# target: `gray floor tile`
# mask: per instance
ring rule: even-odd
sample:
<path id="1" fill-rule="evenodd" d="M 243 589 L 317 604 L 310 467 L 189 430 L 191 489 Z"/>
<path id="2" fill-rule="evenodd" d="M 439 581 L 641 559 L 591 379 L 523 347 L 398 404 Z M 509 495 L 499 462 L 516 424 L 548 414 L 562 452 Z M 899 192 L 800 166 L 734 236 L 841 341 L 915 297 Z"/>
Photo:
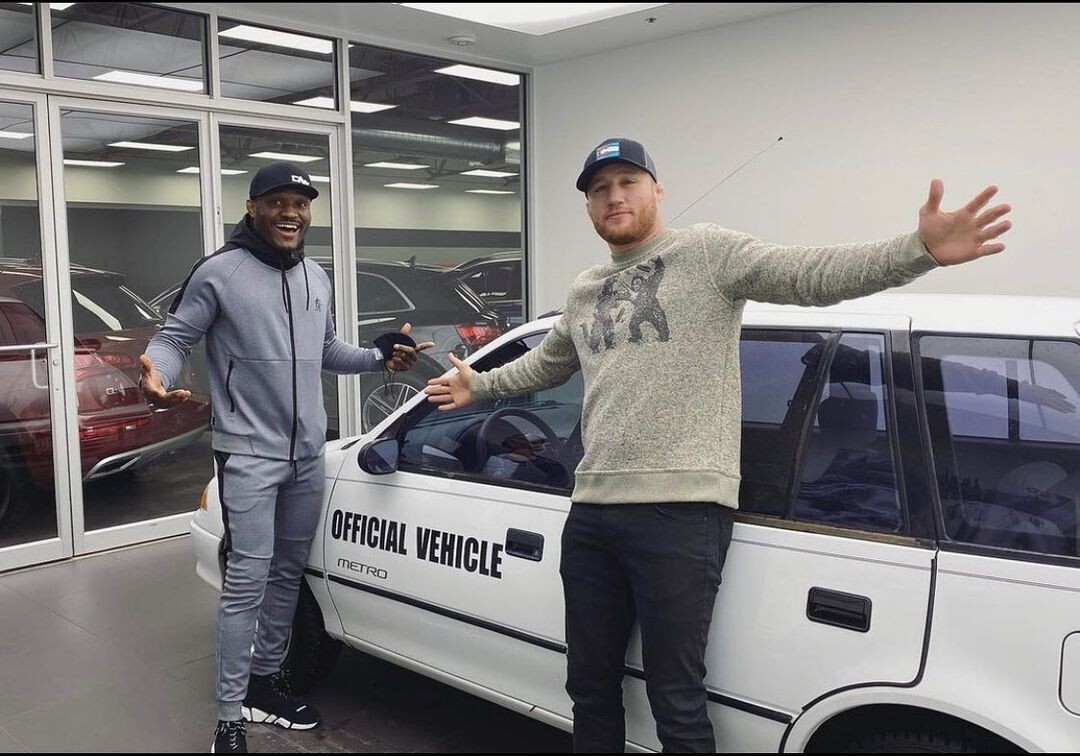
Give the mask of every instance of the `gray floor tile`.
<path id="1" fill-rule="evenodd" d="M 0 753 L 30 753 L 30 749 L 18 741 L 0 726 Z"/>

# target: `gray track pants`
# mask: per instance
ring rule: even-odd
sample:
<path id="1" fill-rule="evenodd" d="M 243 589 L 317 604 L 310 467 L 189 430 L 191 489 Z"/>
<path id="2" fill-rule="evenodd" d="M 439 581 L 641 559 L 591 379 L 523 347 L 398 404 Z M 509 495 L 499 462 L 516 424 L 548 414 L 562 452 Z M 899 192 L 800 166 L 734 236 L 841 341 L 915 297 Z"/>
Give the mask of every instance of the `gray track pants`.
<path id="1" fill-rule="evenodd" d="M 265 675 L 279 672 L 292 624 L 304 569 L 320 514 L 325 484 L 325 468 L 323 455 L 292 463 L 285 460 L 215 452 L 218 466 L 218 483 L 226 534 L 226 573 L 219 606 L 217 645 L 217 693 L 219 720 L 239 720 L 250 674 Z"/>

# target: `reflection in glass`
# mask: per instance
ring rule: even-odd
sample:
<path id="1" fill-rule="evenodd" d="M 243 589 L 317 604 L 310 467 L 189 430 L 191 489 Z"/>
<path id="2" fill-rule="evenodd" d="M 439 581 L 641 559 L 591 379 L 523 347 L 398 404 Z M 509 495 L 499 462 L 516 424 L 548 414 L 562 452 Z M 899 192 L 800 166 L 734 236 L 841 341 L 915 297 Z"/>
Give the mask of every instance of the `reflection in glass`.
<path id="1" fill-rule="evenodd" d="M 64 181 L 71 263 L 72 312 L 76 343 L 76 386 L 79 410 L 79 435 L 86 529 L 93 530 L 192 510 L 212 470 L 209 442 L 209 406 L 201 348 L 188 360 L 175 385 L 193 390 L 191 400 L 169 408 L 149 406 L 139 389 L 140 355 L 163 322 L 162 314 L 148 301 L 183 278 L 203 253 L 199 176 L 182 170 L 199 162 L 197 124 L 166 119 L 64 111 L 61 116 L 65 169 Z"/>
<path id="2" fill-rule="evenodd" d="M 222 96 L 241 99 L 333 109 L 336 105 L 334 43 L 327 39 L 220 18 L 218 28 L 219 58 Z"/>
<path id="3" fill-rule="evenodd" d="M 57 76 L 79 79 L 88 79 L 194 93 L 206 93 L 204 58 L 206 19 L 200 15 L 138 3 L 83 3 L 65 4 L 52 4 L 51 17 L 54 66 Z"/>
<path id="4" fill-rule="evenodd" d="M 0 547 L 57 537 L 48 353 L 41 345 L 47 342 L 38 201 L 33 110 L 30 105 L 0 102 L 0 173 L 5 179 L 0 186 Z"/>
<path id="5" fill-rule="evenodd" d="M 522 76 L 483 68 L 456 66 L 451 61 L 353 43 L 349 49 L 350 104 L 357 227 L 359 339 L 366 344 L 383 331 L 412 323 L 414 338 L 437 344 L 411 372 L 383 379 L 362 378 L 361 412 L 364 429 L 369 429 L 423 388 L 427 379 L 444 371 L 450 355 L 468 355 L 524 319 L 520 186 L 521 166 Z M 408 305 L 386 306 L 388 283 Z M 477 117 L 500 125 L 499 129 L 471 127 Z"/>
<path id="6" fill-rule="evenodd" d="M 0 70 L 34 73 L 39 73 L 39 59 L 37 39 L 37 26 L 33 6 L 29 3 L 1 3 L 0 8 Z"/>

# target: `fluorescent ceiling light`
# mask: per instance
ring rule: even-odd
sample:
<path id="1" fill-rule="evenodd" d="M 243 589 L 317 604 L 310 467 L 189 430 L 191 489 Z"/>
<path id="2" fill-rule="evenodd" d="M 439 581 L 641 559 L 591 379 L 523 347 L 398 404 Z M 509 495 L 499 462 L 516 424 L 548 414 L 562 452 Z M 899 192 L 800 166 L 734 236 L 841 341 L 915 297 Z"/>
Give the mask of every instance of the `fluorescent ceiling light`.
<path id="1" fill-rule="evenodd" d="M 406 170 L 415 170 L 419 169 L 430 168 L 430 165 L 412 164 L 389 162 L 374 162 L 376 163 L 364 164 L 367 167 Z"/>
<path id="2" fill-rule="evenodd" d="M 252 42 L 328 55 L 333 52 L 333 42 L 329 40 L 247 25 L 239 25 L 223 31 L 219 31 L 219 37 L 239 39 Z"/>
<path id="3" fill-rule="evenodd" d="M 438 185 L 424 184 L 401 182 L 386 184 L 383 186 L 389 188 L 412 189 L 416 189 L 417 190 L 438 188 Z"/>
<path id="4" fill-rule="evenodd" d="M 512 191 L 497 190 L 481 189 L 472 189 L 470 190 L 464 190 L 468 193 L 475 193 L 493 195 L 512 195 L 516 193 Z"/>
<path id="5" fill-rule="evenodd" d="M 161 88 L 197 92 L 203 92 L 203 82 L 189 79 L 183 79 L 145 74 L 127 71 L 115 70 L 92 77 L 96 80 L 139 85 Z"/>
<path id="6" fill-rule="evenodd" d="M 517 176 L 519 173 L 479 169 L 478 169 L 460 173 L 461 175 L 498 178 Z"/>
<path id="7" fill-rule="evenodd" d="M 663 6 L 668 3 L 522 3 L 514 4 L 492 3 L 400 3 L 402 6 L 528 34 L 541 35 L 564 30 L 642 10 Z"/>
<path id="8" fill-rule="evenodd" d="M 330 183 L 330 177 L 326 176 L 316 175 L 310 175 L 309 177 L 313 182 L 320 183 Z"/>
<path id="9" fill-rule="evenodd" d="M 506 131 L 520 129 L 520 123 L 516 122 L 480 117 L 472 117 L 450 121 L 447 123 Z"/>
<path id="10" fill-rule="evenodd" d="M 397 105 L 387 104 L 370 103 L 361 101 L 350 100 L 350 111 L 361 113 L 374 113 L 398 107 Z M 331 109 L 335 107 L 334 100 L 330 97 L 321 96 L 293 102 L 293 104 L 307 106 Z"/>
<path id="11" fill-rule="evenodd" d="M 154 151 L 173 152 L 181 152 L 190 150 L 195 148 L 193 146 L 171 145 L 125 141 L 121 141 L 108 144 L 108 146 L 113 147 L 132 149 L 138 149 Z"/>
<path id="12" fill-rule="evenodd" d="M 124 165 L 126 163 L 120 162 L 100 161 L 90 160 L 68 159 L 64 159 L 63 164 L 71 166 L 91 167 L 108 168 L 112 168 Z"/>
<path id="13" fill-rule="evenodd" d="M 70 7 L 77 3 L 49 3 L 50 8 L 53 10 L 57 10 L 61 11 L 65 10 Z M 26 2 L 20 4 L 30 6 L 34 5 L 34 3 Z"/>
<path id="14" fill-rule="evenodd" d="M 351 100 L 350 103 L 350 111 L 356 113 L 374 113 L 399 107 L 397 105 L 373 103 Z"/>
<path id="15" fill-rule="evenodd" d="M 33 137 L 32 133 L 9 131 L 0 131 L 0 138 L 7 139 L 23 139 Z"/>
<path id="16" fill-rule="evenodd" d="M 318 161 L 324 159 L 320 156 L 298 155 L 285 153 L 269 152 L 261 152 L 248 155 L 251 157 L 283 161 L 289 161 L 302 163 Z"/>
<path id="17" fill-rule="evenodd" d="M 517 74 L 472 66 L 460 64 L 434 70 L 438 73 L 511 86 L 517 86 L 520 82 L 520 76 Z"/>
<path id="18" fill-rule="evenodd" d="M 220 173 L 223 175 L 238 175 L 245 174 L 249 171 L 244 170 L 228 169 L 221 169 Z M 177 173 L 186 174 L 200 174 L 200 169 L 196 166 L 192 166 L 176 171 Z"/>

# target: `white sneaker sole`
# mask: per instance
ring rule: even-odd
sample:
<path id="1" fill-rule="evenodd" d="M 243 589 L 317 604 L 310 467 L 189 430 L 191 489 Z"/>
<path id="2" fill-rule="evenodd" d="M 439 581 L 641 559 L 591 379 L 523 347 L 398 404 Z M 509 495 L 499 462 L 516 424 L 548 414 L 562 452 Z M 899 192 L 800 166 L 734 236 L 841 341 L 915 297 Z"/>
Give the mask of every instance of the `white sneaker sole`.
<path id="1" fill-rule="evenodd" d="M 277 716 L 254 707 L 250 707 L 242 706 L 241 710 L 243 718 L 247 721 L 257 723 L 274 724 L 283 728 L 293 730 L 308 730 L 316 728 L 319 724 L 319 722 L 307 724 L 294 723 L 284 718 Z"/>

